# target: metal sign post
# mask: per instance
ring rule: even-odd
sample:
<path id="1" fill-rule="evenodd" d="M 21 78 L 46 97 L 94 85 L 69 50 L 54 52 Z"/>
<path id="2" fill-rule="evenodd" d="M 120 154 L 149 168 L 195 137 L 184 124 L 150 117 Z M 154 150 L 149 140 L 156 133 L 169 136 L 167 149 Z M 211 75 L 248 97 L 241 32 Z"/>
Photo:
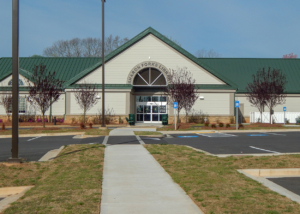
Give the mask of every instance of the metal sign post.
<path id="1" fill-rule="evenodd" d="M 178 103 L 177 102 L 173 102 L 173 106 L 175 117 L 175 131 L 177 129 L 176 122 L 176 116 L 178 107 Z"/>
<path id="2" fill-rule="evenodd" d="M 284 127 L 286 124 L 286 116 L 285 118 L 286 107 L 283 107 L 284 115 Z"/>
<path id="3" fill-rule="evenodd" d="M 236 130 L 238 130 L 238 111 L 239 105 L 239 101 L 235 101 L 236 115 Z"/>

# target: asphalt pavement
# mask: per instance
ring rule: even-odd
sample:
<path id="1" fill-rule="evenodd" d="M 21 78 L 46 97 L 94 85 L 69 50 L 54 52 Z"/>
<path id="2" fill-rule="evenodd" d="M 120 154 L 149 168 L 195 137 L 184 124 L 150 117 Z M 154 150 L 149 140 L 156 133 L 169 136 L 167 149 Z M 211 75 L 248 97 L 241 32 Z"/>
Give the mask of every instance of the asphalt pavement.
<path id="1" fill-rule="evenodd" d="M 300 195 L 300 177 L 285 177 L 281 178 L 266 178 L 269 180 L 277 184 L 294 193 L 298 195 Z"/>
<path id="2" fill-rule="evenodd" d="M 74 139 L 73 136 L 55 136 L 53 137 L 25 137 L 19 138 L 19 157 L 23 158 L 27 161 L 37 161 L 49 151 L 60 148 L 61 146 L 73 144 L 80 144 L 99 143 L 103 142 L 104 137 L 89 138 L 81 139 Z M 11 155 L 11 138 L 0 138 L 0 162 L 6 161 Z"/>

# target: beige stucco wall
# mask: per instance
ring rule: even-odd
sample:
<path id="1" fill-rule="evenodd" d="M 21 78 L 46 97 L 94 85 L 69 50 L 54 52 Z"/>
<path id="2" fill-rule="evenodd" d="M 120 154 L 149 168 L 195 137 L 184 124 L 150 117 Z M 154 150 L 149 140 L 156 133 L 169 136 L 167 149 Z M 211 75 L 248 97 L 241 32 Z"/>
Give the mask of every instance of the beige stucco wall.
<path id="1" fill-rule="evenodd" d="M 199 98 L 200 96 L 204 97 L 204 100 L 202 100 L 198 99 L 195 103 L 192 109 L 198 112 L 199 112 L 201 109 L 202 113 L 207 114 L 211 116 L 231 116 L 234 114 L 231 110 L 232 103 L 231 102 L 231 93 L 218 93 L 214 92 L 216 93 L 199 93 Z M 181 115 L 185 114 L 185 110 L 181 110 Z"/>
<path id="2" fill-rule="evenodd" d="M 286 100 L 285 104 L 279 105 L 277 105 L 274 109 L 275 112 L 282 112 L 284 106 L 287 107 L 287 111 L 292 112 L 300 112 L 300 95 L 288 94 L 286 98 Z M 244 104 L 244 115 L 245 117 L 249 117 L 250 116 L 250 112 L 258 112 L 258 109 L 255 107 L 251 106 L 251 105 L 244 94 L 237 94 L 235 98 L 235 100 L 241 101 L 240 102 L 240 104 Z M 265 107 L 265 112 L 269 112 L 269 111 L 268 107 Z"/>
<path id="3" fill-rule="evenodd" d="M 154 61 L 163 64 L 166 68 L 171 69 L 176 69 L 178 65 L 178 67 L 187 67 L 188 70 L 192 72 L 197 84 L 225 84 L 221 81 L 201 67 L 190 60 L 154 36 L 150 34 L 111 60 L 106 63 L 105 84 L 125 84 L 129 73 L 136 65 L 142 62 L 149 61 Z M 103 80 L 101 79 L 102 73 L 102 67 L 99 67 L 77 83 L 81 83 L 86 82 L 91 83 L 99 83 Z"/>
<path id="4" fill-rule="evenodd" d="M 108 110 L 113 110 L 114 115 L 125 115 L 126 113 L 126 93 L 118 92 L 109 92 L 105 93 L 105 109 Z M 70 94 L 70 115 L 82 115 L 83 111 L 77 103 L 74 95 L 71 91 Z M 97 104 L 92 107 L 87 113 L 87 115 L 93 115 L 101 113 L 102 105 L 102 101 L 103 100 L 99 99 Z M 102 98 L 102 97 L 101 93 L 97 94 Z"/>

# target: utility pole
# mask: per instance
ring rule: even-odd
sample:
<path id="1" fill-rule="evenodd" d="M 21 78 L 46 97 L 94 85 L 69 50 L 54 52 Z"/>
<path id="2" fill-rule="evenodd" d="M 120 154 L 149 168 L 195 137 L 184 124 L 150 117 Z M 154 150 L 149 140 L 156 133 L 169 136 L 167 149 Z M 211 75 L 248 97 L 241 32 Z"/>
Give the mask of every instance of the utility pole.
<path id="1" fill-rule="evenodd" d="M 104 32 L 104 6 L 105 0 L 102 0 L 102 123 L 101 127 L 106 127 L 105 124 L 105 63 L 104 46 L 105 35 Z"/>
<path id="2" fill-rule="evenodd" d="M 19 121 L 19 0 L 12 0 L 12 141 L 11 158 L 8 159 L 8 162 L 20 163 L 21 161 L 22 160 L 18 157 L 19 149 L 19 135 L 18 131 Z"/>

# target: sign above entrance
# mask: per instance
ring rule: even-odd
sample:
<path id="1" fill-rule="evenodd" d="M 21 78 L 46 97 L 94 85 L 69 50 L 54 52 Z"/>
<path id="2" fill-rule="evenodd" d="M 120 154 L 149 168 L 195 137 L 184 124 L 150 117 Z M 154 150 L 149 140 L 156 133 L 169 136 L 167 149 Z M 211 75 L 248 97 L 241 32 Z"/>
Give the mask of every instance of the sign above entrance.
<path id="1" fill-rule="evenodd" d="M 176 109 L 178 108 L 178 103 L 177 102 L 173 102 L 173 108 Z"/>
<path id="2" fill-rule="evenodd" d="M 155 68 L 161 72 L 162 72 L 165 77 L 167 80 L 167 82 L 169 82 L 171 77 L 170 74 L 169 70 L 163 65 L 160 63 L 153 61 L 147 61 L 140 63 L 133 68 L 130 72 L 127 79 L 127 84 L 129 84 L 133 85 L 133 81 L 135 76 L 136 76 L 138 72 L 146 68 Z"/>

